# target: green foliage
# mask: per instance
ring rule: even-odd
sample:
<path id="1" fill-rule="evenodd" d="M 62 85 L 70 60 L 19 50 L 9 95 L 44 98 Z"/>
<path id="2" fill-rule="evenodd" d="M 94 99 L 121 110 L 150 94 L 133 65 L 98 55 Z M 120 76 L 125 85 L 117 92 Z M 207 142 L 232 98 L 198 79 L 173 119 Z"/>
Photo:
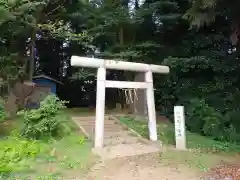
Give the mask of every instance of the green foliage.
<path id="1" fill-rule="evenodd" d="M 217 141 L 210 137 L 202 136 L 198 134 L 187 131 L 186 133 L 187 143 L 187 148 L 192 149 L 197 149 L 197 151 L 210 152 L 237 152 L 240 150 L 240 146 L 234 143 Z M 174 136 L 175 131 L 174 126 L 172 123 L 168 122 L 160 122 L 157 124 L 158 138 L 165 144 L 170 145 L 174 145 L 175 143 L 175 134 Z M 125 124 L 130 128 L 132 129 L 144 137 L 148 138 L 148 125 L 146 120 L 141 120 L 141 121 L 133 119 L 133 118 L 126 117 L 122 117 L 121 116 L 120 121 Z"/>
<path id="2" fill-rule="evenodd" d="M 162 79 L 161 84 L 157 82 L 156 87 L 160 90 L 155 93 L 159 102 L 158 106 L 161 107 L 161 112 L 172 118 L 173 105 L 184 105 L 186 108 L 186 125 L 191 132 L 202 134 L 202 135 L 211 137 L 218 140 L 236 142 L 240 142 L 239 135 L 240 135 L 238 122 L 239 116 L 239 89 L 238 84 L 239 80 L 233 72 L 239 71 L 239 66 L 234 64 L 236 62 L 229 57 L 228 61 L 221 59 L 221 57 L 215 55 L 211 57 L 199 56 L 188 58 L 176 58 L 170 57 L 164 60 L 164 64 L 169 65 L 172 72 L 169 76 Z"/>
<path id="3" fill-rule="evenodd" d="M 88 163 L 91 156 L 91 147 L 90 143 L 86 142 L 85 137 L 81 136 L 78 134 L 73 133 L 60 139 L 47 141 L 32 140 L 26 139 L 20 136 L 15 130 L 11 135 L 5 138 L 0 138 L 0 179 L 27 179 L 30 177 L 37 179 L 41 177 L 44 177 L 49 174 L 49 164 L 54 165 L 54 171 L 51 171 L 51 174 L 57 174 L 58 179 L 63 176 L 64 173 L 68 168 L 81 170 L 82 171 Z"/>
<path id="4" fill-rule="evenodd" d="M 28 110 L 23 111 L 23 116 L 24 126 L 22 130 L 22 135 L 25 137 L 32 139 L 39 139 L 55 137 L 59 137 L 64 135 L 70 132 L 70 128 L 67 123 L 69 119 L 66 118 L 66 116 L 62 116 L 61 112 L 65 107 L 64 103 L 65 104 L 67 102 L 61 101 L 60 101 L 58 97 L 54 95 L 48 95 L 40 104 L 40 108 L 36 109 Z"/>
<path id="5" fill-rule="evenodd" d="M 29 33 L 30 28 L 35 27 L 36 27 L 37 19 L 37 15 L 43 8 L 43 7 L 47 5 L 47 1 L 46 0 L 42 1 L 34 0 L 35 1 L 19 0 L 13 0 L 9 1 L 5 0 L 1 0 L 3 1 L 0 1 L 0 28 L 1 26 L 3 32 L 6 31 L 4 32 L 12 33 L 12 35 L 18 35 L 22 33 L 22 34 Z"/>
<path id="6" fill-rule="evenodd" d="M 23 75 L 23 68 L 22 66 L 18 66 L 16 61 L 17 55 L 16 53 L 6 53 L 6 54 L 0 55 L 0 62 L 1 60 L 0 69 L 0 77 L 2 78 L 3 84 L 1 84 L 2 86 L 10 84 L 17 79 L 22 73 Z M 1 54 L 1 51 L 0 53 Z"/>
<path id="7" fill-rule="evenodd" d="M 34 159 L 42 152 L 44 152 L 44 146 L 40 142 L 34 141 L 25 140 L 25 139 L 13 136 L 11 136 L 5 139 L 1 139 L 0 144 L 0 177 L 1 177 L 5 176 L 10 174 L 9 173 L 15 172 L 16 173 L 21 171 L 26 170 L 29 168 L 29 164 L 27 162 L 28 159 Z"/>
<path id="8" fill-rule="evenodd" d="M 190 20 L 192 26 L 196 26 L 199 27 L 205 25 L 203 24 L 208 24 L 214 21 L 215 20 L 215 16 L 217 15 L 215 11 L 216 3 L 219 1 L 217 0 L 203 0 L 205 1 L 199 0 L 190 0 L 190 2 L 192 5 L 186 12 L 184 16 L 182 16 L 186 19 Z"/>
<path id="9" fill-rule="evenodd" d="M 4 107 L 4 100 L 0 98 L 0 121 L 1 121 L 5 120 L 6 116 L 6 113 Z"/>
<path id="10" fill-rule="evenodd" d="M 187 115 L 186 120 L 186 124 L 189 130 L 193 132 L 208 136 L 217 137 L 218 137 L 221 132 L 223 132 L 223 130 L 221 127 L 221 123 L 223 122 L 223 118 L 222 115 L 213 108 L 208 106 L 204 100 L 194 99 L 190 101 L 190 102 L 186 109 Z"/>

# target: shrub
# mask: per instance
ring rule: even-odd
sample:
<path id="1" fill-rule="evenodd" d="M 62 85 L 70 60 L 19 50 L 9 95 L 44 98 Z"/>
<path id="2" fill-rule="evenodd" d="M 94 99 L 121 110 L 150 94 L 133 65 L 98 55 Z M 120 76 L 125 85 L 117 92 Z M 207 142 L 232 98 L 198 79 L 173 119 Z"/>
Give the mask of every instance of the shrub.
<path id="1" fill-rule="evenodd" d="M 186 123 L 188 129 L 192 132 L 199 133 L 203 135 L 212 137 L 214 139 L 223 141 L 234 142 L 239 142 L 240 140 L 240 136 L 239 132 L 236 131 L 237 123 L 236 124 L 238 117 L 239 112 L 229 112 L 224 115 L 217 111 L 212 107 L 211 107 L 203 100 L 197 99 L 193 99 L 195 100 L 191 100 L 187 106 L 187 110 Z"/>
<path id="2" fill-rule="evenodd" d="M 26 139 L 11 136 L 7 138 L 0 141 L 0 180 L 4 176 L 8 175 L 13 172 L 15 173 L 20 172 L 29 168 L 27 160 L 34 159 L 42 152 L 44 152 L 44 149 L 41 143 L 36 141 L 24 140 Z"/>
<path id="3" fill-rule="evenodd" d="M 225 116 L 225 121 L 224 125 L 226 130 L 225 129 L 225 133 L 224 137 L 227 141 L 236 142 L 240 142 L 240 132 L 239 117 L 240 111 L 238 110 L 231 110 L 233 111 L 228 111 Z"/>
<path id="4" fill-rule="evenodd" d="M 23 117 L 24 125 L 22 131 L 22 136 L 29 138 L 36 139 L 40 139 L 54 137 L 58 137 L 65 134 L 70 132 L 70 128 L 68 125 L 66 116 L 62 116 L 61 112 L 65 107 L 65 103 L 67 102 L 61 101 L 60 101 L 58 97 L 54 95 L 48 95 L 40 104 L 40 108 L 36 109 L 28 110 L 23 111 Z"/>
<path id="5" fill-rule="evenodd" d="M 4 99 L 3 101 L 0 97 L 0 121 L 1 121 L 5 120 L 6 116 L 6 114 L 4 108 Z"/>
<path id="6" fill-rule="evenodd" d="M 215 138 L 218 137 L 222 130 L 221 125 L 223 121 L 223 117 L 221 113 L 217 112 L 214 108 L 210 107 L 204 100 L 198 99 L 195 99 L 191 100 L 187 107 L 187 113 L 186 124 L 189 130 L 193 132 L 202 134 L 203 135 L 215 137 Z"/>

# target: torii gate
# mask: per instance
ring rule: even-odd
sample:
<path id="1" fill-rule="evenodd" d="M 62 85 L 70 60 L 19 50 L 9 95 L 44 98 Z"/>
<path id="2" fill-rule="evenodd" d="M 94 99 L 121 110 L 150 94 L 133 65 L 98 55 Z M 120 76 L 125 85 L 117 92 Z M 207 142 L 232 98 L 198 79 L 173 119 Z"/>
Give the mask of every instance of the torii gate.
<path id="1" fill-rule="evenodd" d="M 112 60 L 108 60 L 93 58 L 82 57 L 76 56 L 71 56 L 71 66 L 82 67 L 98 68 L 97 73 L 97 86 L 96 105 L 96 109 L 95 132 L 95 137 L 94 148 L 103 148 L 104 127 L 105 107 L 105 88 L 123 88 L 146 89 L 147 102 L 148 116 L 149 122 L 148 122 L 150 141 L 157 141 L 156 115 L 155 108 L 154 92 L 153 83 L 153 78 L 152 73 L 163 73 L 165 74 L 169 73 L 169 67 L 167 66 L 154 65 L 148 64 L 129 62 Z M 106 69 L 124 70 L 128 71 L 145 72 L 145 82 L 116 81 L 112 81 L 106 80 Z"/>

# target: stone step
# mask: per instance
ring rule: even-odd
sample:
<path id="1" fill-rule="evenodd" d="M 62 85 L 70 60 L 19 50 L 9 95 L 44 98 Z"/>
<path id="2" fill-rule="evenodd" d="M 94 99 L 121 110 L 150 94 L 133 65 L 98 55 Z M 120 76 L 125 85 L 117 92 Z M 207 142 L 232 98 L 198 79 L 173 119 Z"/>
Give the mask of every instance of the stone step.
<path id="1" fill-rule="evenodd" d="M 76 121 L 84 125 L 86 124 L 87 125 L 94 125 L 95 127 L 95 120 L 94 122 L 82 121 Z M 120 125 L 120 124 L 112 122 L 105 122 L 104 124 L 105 126 L 109 126 Z"/>
<path id="2" fill-rule="evenodd" d="M 95 121 L 95 118 L 73 118 L 74 120 L 85 121 Z M 114 122 L 114 120 L 108 119 L 103 120 L 105 121 Z"/>
<path id="3" fill-rule="evenodd" d="M 105 134 L 109 136 L 110 135 L 114 136 L 114 133 L 118 132 L 122 132 L 123 130 L 124 129 L 115 128 L 112 128 L 108 129 L 104 129 L 104 136 Z M 95 130 L 94 128 L 88 127 L 82 127 L 84 128 L 86 132 L 88 132 L 91 137 L 91 134 L 93 134 Z"/>
<path id="4" fill-rule="evenodd" d="M 108 125 L 110 126 L 104 126 L 104 131 L 113 129 L 114 130 L 127 130 L 127 129 L 119 125 L 114 125 L 116 126 L 110 125 L 112 126 Z M 95 125 L 93 125 L 85 124 L 85 125 L 80 123 L 83 128 L 91 129 L 95 129 Z"/>
<path id="5" fill-rule="evenodd" d="M 95 127 L 95 123 L 79 122 L 77 122 L 83 126 L 91 126 Z M 104 127 L 109 127 L 120 126 L 123 127 L 121 125 L 117 124 L 104 124 Z"/>
<path id="6" fill-rule="evenodd" d="M 98 155 L 103 159 L 105 160 L 108 159 L 112 159 L 124 157 L 134 156 L 148 154 L 153 153 L 157 153 L 161 150 L 159 148 L 154 146 L 150 146 L 146 144 L 140 143 L 134 143 L 132 144 L 121 144 L 109 146 L 107 146 L 101 149 L 93 149 L 93 152 Z"/>
<path id="7" fill-rule="evenodd" d="M 125 137 L 130 137 L 128 136 L 133 137 L 137 137 L 135 136 L 134 136 L 130 133 L 132 132 L 126 131 L 106 131 L 108 132 L 104 132 L 104 139 L 110 138 L 108 139 L 112 138 Z M 94 136 L 94 132 L 95 131 L 90 131 L 93 132 L 91 135 L 92 136 Z"/>
<path id="8" fill-rule="evenodd" d="M 140 141 L 137 137 L 129 136 L 120 136 L 118 137 L 105 138 L 104 141 L 104 146 L 108 146 L 120 144 L 131 144 L 140 142 Z"/>
<path id="9" fill-rule="evenodd" d="M 95 122 L 95 118 L 86 118 L 80 119 L 82 118 L 77 118 L 74 120 L 84 121 Z M 104 122 L 110 122 L 115 123 L 115 121 L 114 120 L 106 119 L 105 118 Z"/>
<path id="10" fill-rule="evenodd" d="M 104 138 L 111 138 L 124 137 L 128 137 L 133 135 L 128 131 L 117 131 L 115 132 L 105 132 L 104 134 Z"/>
<path id="11" fill-rule="evenodd" d="M 95 121 L 91 121 L 85 120 L 87 121 L 78 120 L 74 119 L 74 121 L 78 121 L 79 123 L 84 124 L 95 125 Z M 114 121 L 104 121 L 104 124 L 105 126 L 110 125 L 117 125 L 119 124 Z"/>
<path id="12" fill-rule="evenodd" d="M 104 147 L 102 148 L 97 149 L 93 149 L 93 152 L 98 155 L 103 159 L 111 159 L 129 156 L 133 156 L 146 154 L 153 153 L 158 153 L 162 148 L 161 146 L 160 148 L 160 143 L 156 142 L 156 145 L 154 144 L 149 143 L 147 139 L 146 142 L 144 139 L 138 136 L 129 130 L 129 129 L 118 123 L 114 120 L 109 120 L 107 117 L 104 123 L 104 140 L 103 138 Z M 92 141 L 94 144 L 95 124 L 95 118 L 93 117 L 76 117 L 72 119 L 74 120 L 74 121 L 81 129 Z"/>
<path id="13" fill-rule="evenodd" d="M 75 116 L 71 118 L 75 120 L 86 121 L 95 121 L 95 116 L 85 117 L 81 117 Z M 112 120 L 105 116 L 105 121 L 112 121 Z"/>
<path id="14" fill-rule="evenodd" d="M 128 129 L 119 124 L 104 124 L 104 129 L 115 128 Z M 95 128 L 95 124 L 91 124 L 79 122 L 77 123 L 80 124 L 85 127 L 91 127 Z"/>
<path id="15" fill-rule="evenodd" d="M 85 116 L 81 117 L 77 116 L 72 116 L 73 121 L 74 120 L 78 120 L 82 121 L 87 120 L 95 120 L 95 117 L 94 116 L 86 117 L 88 116 L 84 117 Z"/>

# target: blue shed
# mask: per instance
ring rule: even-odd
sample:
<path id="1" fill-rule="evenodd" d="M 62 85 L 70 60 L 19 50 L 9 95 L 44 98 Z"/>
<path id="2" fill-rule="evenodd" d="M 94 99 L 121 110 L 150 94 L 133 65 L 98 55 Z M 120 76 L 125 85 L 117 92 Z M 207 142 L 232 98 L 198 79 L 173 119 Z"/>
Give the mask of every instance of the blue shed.
<path id="1" fill-rule="evenodd" d="M 33 81 L 37 87 L 47 87 L 51 89 L 51 91 L 50 92 L 54 94 L 56 94 L 57 84 L 61 84 L 63 83 L 55 79 L 45 75 L 37 75 L 39 76 L 34 76 L 33 79 Z"/>
<path id="2" fill-rule="evenodd" d="M 57 85 L 59 84 L 63 84 L 63 83 L 55 79 L 45 75 L 37 75 L 39 76 L 34 76 L 33 79 L 34 87 L 32 92 L 28 99 L 28 101 L 26 107 L 31 108 L 38 108 L 40 104 L 41 101 L 48 95 L 52 93 L 57 95 Z"/>

